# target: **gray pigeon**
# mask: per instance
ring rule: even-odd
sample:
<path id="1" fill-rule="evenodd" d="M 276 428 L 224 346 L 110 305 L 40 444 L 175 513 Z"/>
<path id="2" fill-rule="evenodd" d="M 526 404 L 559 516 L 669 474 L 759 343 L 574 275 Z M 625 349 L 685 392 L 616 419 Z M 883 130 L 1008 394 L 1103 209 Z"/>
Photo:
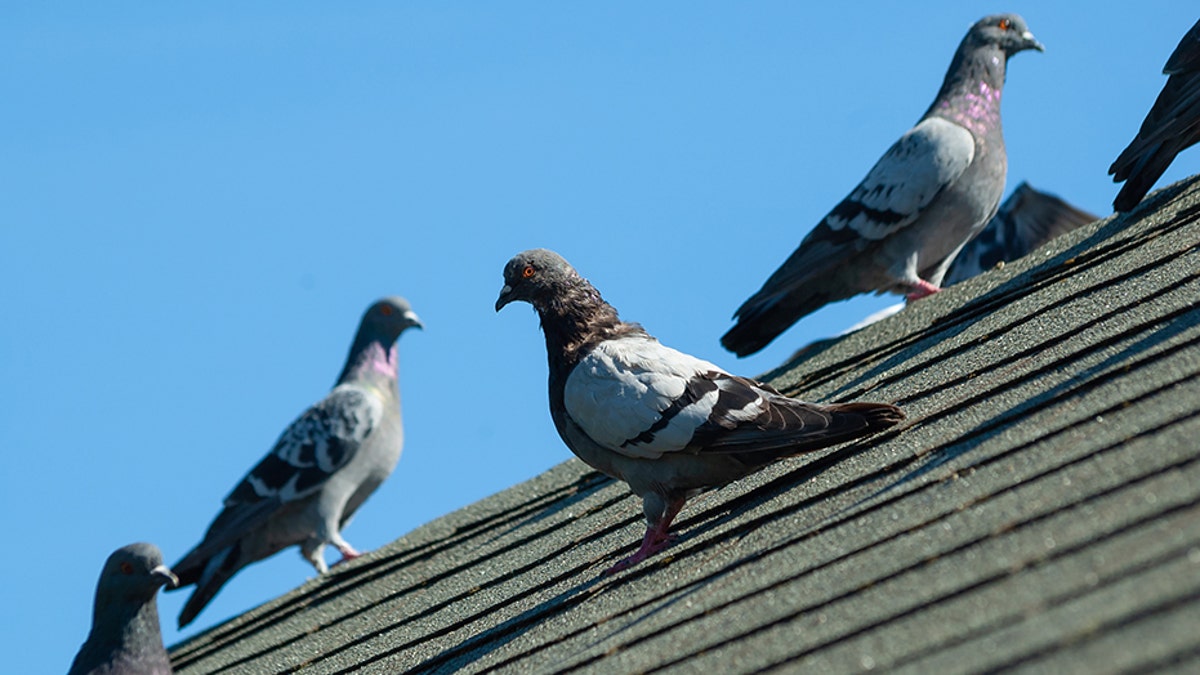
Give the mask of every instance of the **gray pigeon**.
<path id="1" fill-rule="evenodd" d="M 1162 175 L 1178 153 L 1200 141 L 1200 21 L 1198 21 L 1183 38 L 1164 66 L 1163 73 L 1169 76 L 1168 81 L 1143 122 L 1137 135 L 1109 168 L 1115 182 L 1126 181 L 1114 201 L 1115 210 L 1126 213 L 1134 208 Z"/>
<path id="2" fill-rule="evenodd" d="M 563 441 L 583 462 L 608 475 L 625 481 L 642 500 L 648 527 L 638 552 L 609 569 L 609 573 L 636 564 L 669 545 L 669 526 L 688 498 L 700 492 L 727 484 L 779 459 L 823 448 L 892 427 L 905 417 L 892 405 L 868 403 L 816 405 L 789 398 L 763 383 L 730 374 L 715 365 L 659 344 L 640 325 L 621 321 L 615 309 L 559 255 L 543 248 L 520 253 L 507 263 L 496 311 L 516 300 L 528 301 L 540 315 L 549 361 L 549 395 L 552 418 Z"/>
<path id="3" fill-rule="evenodd" d="M 390 297 L 372 304 L 364 315 L 337 384 L 327 396 L 307 410 L 285 430 L 271 451 L 244 478 L 224 500 L 224 509 L 211 524 L 203 540 L 174 567 L 182 586 L 197 585 L 178 618 L 180 628 L 190 623 L 219 590 L 241 568 L 295 544 L 319 573 L 325 573 L 324 546 L 332 543 L 346 560 L 360 555 L 339 533 L 354 513 L 393 471 L 401 453 L 403 439 L 398 384 L 398 337 L 406 328 L 423 326 L 404 298 Z"/>
<path id="4" fill-rule="evenodd" d="M 1002 205 L 997 213 L 979 234 L 966 245 L 954 260 L 943 281 L 943 286 L 950 286 L 994 268 L 999 263 L 1013 261 L 1029 253 L 1055 237 L 1097 220 L 1097 216 L 1082 210 L 1051 194 L 1038 191 L 1023 181 Z"/>
<path id="5" fill-rule="evenodd" d="M 173 673 L 168 655 L 163 645 L 155 596 L 161 586 L 177 584 L 176 576 L 164 566 L 161 551 L 153 544 L 135 543 L 116 550 L 106 561 L 97 583 L 91 631 L 72 663 L 69 675 L 160 675 Z"/>
<path id="6" fill-rule="evenodd" d="M 1004 189 L 1007 164 L 1001 126 L 1000 103 L 1008 57 L 1026 49 L 1044 50 L 1019 15 L 1005 14 L 986 17 L 970 28 L 956 52 L 939 93 L 921 120 L 889 149 L 858 186 L 809 233 L 785 263 L 734 313 L 738 323 L 721 338 L 722 345 L 742 357 L 760 350 L 799 319 L 827 304 L 867 292 L 906 294 L 911 301 L 937 292 L 946 270 L 959 251 L 994 215 Z"/>

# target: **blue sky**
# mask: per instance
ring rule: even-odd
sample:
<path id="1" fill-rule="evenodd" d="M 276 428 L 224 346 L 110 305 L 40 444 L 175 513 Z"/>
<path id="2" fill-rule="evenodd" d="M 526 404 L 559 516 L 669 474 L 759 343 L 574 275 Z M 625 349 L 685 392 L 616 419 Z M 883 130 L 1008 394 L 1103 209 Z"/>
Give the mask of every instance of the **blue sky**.
<path id="1" fill-rule="evenodd" d="M 1014 56 L 1003 101 L 1010 188 L 1022 180 L 1104 215 L 1116 191 L 1105 170 L 1135 132 L 1162 85 L 1161 66 L 1196 17 L 1195 3 L 821 3 L 751 3 L 203 3 L 7 3 L 0 26 L 0 121 L 6 129 L 0 182 L 0 283 L 5 319 L 0 335 L 0 445 L 7 454 L 0 492 L 11 557 L 0 591 L 12 621 L 0 639 L 11 672 L 64 672 L 88 629 L 95 578 L 108 552 L 133 540 L 155 542 L 171 564 L 199 540 L 225 495 L 295 416 L 329 390 L 365 306 L 382 295 L 406 295 L 428 327 L 401 339 L 401 384 L 408 441 L 397 472 L 363 508 L 345 534 L 360 549 L 374 549 L 445 513 L 522 481 L 568 458 L 547 412 L 545 355 L 535 316 L 523 304 L 493 313 L 505 260 L 526 247 L 548 247 L 563 253 L 621 312 L 670 345 L 750 376 L 770 369 L 807 341 L 837 332 L 892 300 L 864 297 L 811 315 L 759 355 L 739 361 L 718 346 L 731 314 L 930 103 L 962 33 L 980 16 L 1000 9 L 1021 12 L 1048 51 Z M 293 549 L 241 572 L 183 634 L 173 629 L 185 592 L 159 598 L 168 645 L 286 592 L 314 573 Z M 1160 186 L 1196 171 L 1196 150 L 1182 154 Z"/>

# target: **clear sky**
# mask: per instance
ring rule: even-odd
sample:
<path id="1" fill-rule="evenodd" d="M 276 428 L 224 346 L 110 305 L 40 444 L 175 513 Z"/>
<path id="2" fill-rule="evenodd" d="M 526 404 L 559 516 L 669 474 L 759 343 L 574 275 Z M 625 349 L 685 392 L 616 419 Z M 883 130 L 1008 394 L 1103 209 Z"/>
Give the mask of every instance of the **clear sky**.
<path id="1" fill-rule="evenodd" d="M 757 356 L 739 361 L 719 347 L 731 314 L 927 107 L 967 26 L 990 11 L 1019 11 L 1048 50 L 1011 59 L 1003 109 L 1012 189 L 1021 179 L 1105 216 L 1116 192 L 1105 170 L 1133 135 L 1164 82 L 1161 65 L 1197 16 L 1195 1 L 1129 3 L 781 2 L 430 3 L 6 3 L 0 25 L 3 151 L 0 155 L 0 373 L 1 506 L 10 552 L 0 590 L 8 621 L 0 642 L 7 672 L 64 672 L 88 629 L 95 578 L 108 552 L 131 541 L 155 542 L 171 564 L 198 541 L 226 495 L 294 417 L 326 392 L 339 372 L 361 311 L 380 295 L 404 294 L 428 327 L 401 338 L 401 385 L 408 442 L 396 473 L 363 508 L 345 534 L 360 550 L 378 548 L 428 521 L 537 474 L 570 456 L 548 418 L 544 347 L 534 314 L 522 304 L 494 314 L 504 262 L 523 248 L 552 247 L 577 266 L 629 320 L 638 320 L 665 343 L 749 376 L 771 369 L 809 340 L 835 333 L 893 300 L 867 297 L 813 314 Z M 159 597 L 168 645 L 286 592 L 314 573 L 293 549 L 241 572 L 183 634 L 173 629 L 185 592 Z M 1198 170 L 1200 153 L 1183 153 L 1160 186 Z"/>

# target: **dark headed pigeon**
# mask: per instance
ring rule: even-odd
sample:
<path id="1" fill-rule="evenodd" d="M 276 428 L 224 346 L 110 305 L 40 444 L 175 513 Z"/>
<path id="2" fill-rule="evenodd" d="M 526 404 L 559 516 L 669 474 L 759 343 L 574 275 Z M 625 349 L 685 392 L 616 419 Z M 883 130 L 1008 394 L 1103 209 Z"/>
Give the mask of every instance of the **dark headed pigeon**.
<path id="1" fill-rule="evenodd" d="M 994 268 L 1002 262 L 1011 262 L 1033 251 L 1055 237 L 1097 220 L 1097 216 L 1082 210 L 1051 194 L 1038 191 L 1023 181 L 1002 205 L 997 213 L 980 233 L 965 246 L 953 262 L 943 281 L 943 286 L 950 286 Z"/>
<path id="2" fill-rule="evenodd" d="M 956 52 L 939 93 L 920 121 L 897 141 L 867 174 L 866 178 L 807 235 L 786 262 L 734 313 L 738 323 L 722 337 L 722 345 L 742 357 L 760 350 L 799 319 L 827 304 L 867 292 L 905 294 L 910 301 L 937 292 L 949 265 L 960 250 L 994 215 L 1004 189 L 1007 166 L 999 106 L 1009 56 L 1028 49 L 1043 50 L 1019 15 L 1003 14 L 984 18 L 970 28 Z"/>
<path id="3" fill-rule="evenodd" d="M 1126 181 L 1113 203 L 1118 212 L 1129 212 L 1136 206 L 1165 171 L 1179 152 L 1200 141 L 1200 21 L 1198 21 L 1183 38 L 1164 66 L 1163 73 L 1169 76 L 1168 81 L 1143 122 L 1137 135 L 1108 169 L 1115 182 Z"/>
<path id="4" fill-rule="evenodd" d="M 157 591 L 165 585 L 172 586 L 177 583 L 176 577 L 164 566 L 161 551 L 153 544 L 135 543 L 117 550 L 109 556 L 100 575 L 96 590 L 91 631 L 72 664 L 69 675 L 163 675 L 172 673 L 169 657 L 163 645 L 156 602 Z"/>
<path id="5" fill-rule="evenodd" d="M 335 546 L 345 560 L 361 555 L 339 533 L 359 507 L 393 471 L 401 453 L 403 437 L 398 386 L 398 354 L 396 340 L 406 328 L 423 326 L 404 298 L 391 297 L 372 304 L 364 314 L 343 370 L 330 394 L 307 410 L 285 430 L 272 450 L 253 468 L 224 500 L 224 508 L 210 526 L 203 540 L 174 567 L 181 586 L 197 585 L 178 618 L 180 628 L 190 623 L 227 581 L 243 567 L 297 544 L 302 554 L 321 574 L 328 570 L 323 554 L 326 543 Z"/>
<path id="6" fill-rule="evenodd" d="M 688 498 L 704 490 L 725 485 L 779 459 L 830 446 L 891 427 L 905 417 L 894 405 L 867 403 L 816 405 L 788 398 L 765 384 L 730 374 L 715 365 L 664 346 L 637 324 L 620 321 L 616 310 L 559 255 L 541 248 L 517 254 L 504 268 L 504 284 L 496 304 L 497 312 L 512 301 L 528 301 L 539 314 L 548 352 L 550 410 L 558 432 L 570 450 L 591 467 L 626 482 L 642 500 L 648 527 L 639 550 L 608 571 L 616 571 L 639 562 L 669 545 L 669 526 Z"/>

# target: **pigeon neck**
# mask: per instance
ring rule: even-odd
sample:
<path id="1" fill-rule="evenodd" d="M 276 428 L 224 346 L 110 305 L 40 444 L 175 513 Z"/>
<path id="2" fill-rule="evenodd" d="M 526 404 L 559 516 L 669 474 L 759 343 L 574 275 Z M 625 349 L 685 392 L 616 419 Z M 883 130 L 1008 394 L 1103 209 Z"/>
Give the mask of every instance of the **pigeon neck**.
<path id="1" fill-rule="evenodd" d="M 948 119 L 967 128 L 977 135 L 999 127 L 1001 94 L 1005 78 L 1007 55 L 997 47 L 965 49 L 961 47 L 956 54 L 935 102 L 925 116 L 935 115 Z"/>
<path id="2" fill-rule="evenodd" d="M 584 348 L 614 334 L 623 325 L 615 309 L 604 301 L 597 290 L 589 284 L 570 288 L 564 292 L 555 294 L 549 302 L 541 303 L 537 307 L 552 369 L 556 366 L 571 367 L 582 357 Z"/>
<path id="3" fill-rule="evenodd" d="M 162 643 L 159 617 L 153 596 L 148 600 L 141 598 L 115 597 L 100 595 L 95 602 L 92 631 L 87 640 L 88 645 L 98 653 L 122 652 L 131 657 L 154 656 L 165 652 Z"/>
<path id="4" fill-rule="evenodd" d="M 345 367 L 338 379 L 339 384 L 352 380 L 371 379 L 396 381 L 398 372 L 398 346 L 394 343 L 387 347 L 377 339 L 364 337 L 359 335 L 352 347 Z"/>

